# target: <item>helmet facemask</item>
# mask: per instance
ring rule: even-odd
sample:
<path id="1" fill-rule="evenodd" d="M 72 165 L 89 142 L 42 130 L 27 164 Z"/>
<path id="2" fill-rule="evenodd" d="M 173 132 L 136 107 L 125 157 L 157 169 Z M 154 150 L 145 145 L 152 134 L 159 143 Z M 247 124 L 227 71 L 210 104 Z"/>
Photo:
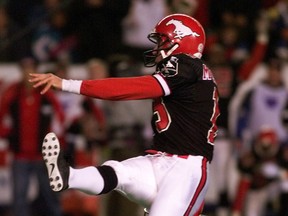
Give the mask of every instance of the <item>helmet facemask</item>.
<path id="1" fill-rule="evenodd" d="M 156 48 L 149 50 L 144 52 L 144 65 L 147 67 L 152 67 L 156 65 L 157 63 L 157 59 L 159 56 L 162 60 L 163 59 L 169 56 L 174 50 L 178 48 L 178 44 L 177 43 L 173 43 L 169 37 L 167 35 L 158 33 L 150 33 L 148 36 L 148 38 L 152 43 L 157 44 Z"/>

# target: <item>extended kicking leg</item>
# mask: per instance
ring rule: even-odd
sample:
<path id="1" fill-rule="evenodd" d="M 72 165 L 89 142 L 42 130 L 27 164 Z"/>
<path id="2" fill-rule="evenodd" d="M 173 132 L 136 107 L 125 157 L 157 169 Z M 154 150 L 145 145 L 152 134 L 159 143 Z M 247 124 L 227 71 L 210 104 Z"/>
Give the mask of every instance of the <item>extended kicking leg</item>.
<path id="1" fill-rule="evenodd" d="M 45 137 L 42 146 L 42 153 L 47 169 L 50 181 L 50 185 L 52 190 L 56 192 L 59 192 L 69 188 L 77 189 L 87 193 L 96 195 L 106 193 L 112 190 L 117 186 L 118 182 L 116 174 L 113 168 L 105 165 L 97 167 L 91 166 L 79 169 L 75 169 L 71 168 L 65 159 L 61 150 L 59 141 L 57 137 L 54 133 L 48 133 Z"/>

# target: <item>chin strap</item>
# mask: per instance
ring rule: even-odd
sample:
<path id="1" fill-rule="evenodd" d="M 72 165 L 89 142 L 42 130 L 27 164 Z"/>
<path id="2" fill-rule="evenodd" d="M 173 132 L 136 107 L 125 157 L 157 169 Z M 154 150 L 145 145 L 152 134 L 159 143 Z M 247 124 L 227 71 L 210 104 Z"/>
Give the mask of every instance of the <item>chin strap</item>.
<path id="1" fill-rule="evenodd" d="M 171 55 L 179 46 L 178 44 L 175 44 L 171 49 L 167 51 L 167 52 L 166 54 L 164 50 L 159 51 L 161 52 L 160 53 L 163 59 Z"/>
<path id="2" fill-rule="evenodd" d="M 165 50 L 161 50 L 160 53 L 163 59 L 171 55 L 179 46 L 178 44 L 175 44 L 171 49 L 166 52 L 168 53 L 165 53 Z M 202 55 L 200 52 L 196 52 L 198 53 L 194 53 L 193 56 L 194 57 L 201 59 Z"/>

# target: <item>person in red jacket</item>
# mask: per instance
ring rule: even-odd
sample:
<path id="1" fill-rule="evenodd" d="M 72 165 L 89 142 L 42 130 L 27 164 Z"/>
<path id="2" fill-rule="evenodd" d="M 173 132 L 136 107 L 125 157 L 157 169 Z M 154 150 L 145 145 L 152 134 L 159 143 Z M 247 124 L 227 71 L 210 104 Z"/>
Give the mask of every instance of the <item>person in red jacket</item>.
<path id="1" fill-rule="evenodd" d="M 52 129 L 52 121 L 55 114 L 59 122 L 63 124 L 64 116 L 62 110 L 52 91 L 47 92 L 45 95 L 41 95 L 38 90 L 33 88 L 31 84 L 27 81 L 28 73 L 37 73 L 37 63 L 30 57 L 21 60 L 19 65 L 23 78 L 20 82 L 11 84 L 3 93 L 1 98 L 0 115 L 0 137 L 8 140 L 10 149 L 13 154 L 12 170 L 13 178 L 13 210 L 15 216 L 31 216 L 29 201 L 27 197 L 30 179 L 32 175 L 36 174 L 39 184 L 39 194 L 44 198 L 43 203 L 48 208 L 42 209 L 37 209 L 37 211 L 44 211 L 50 215 L 57 216 L 61 215 L 60 206 L 57 198 L 54 193 L 51 193 L 46 169 L 42 159 L 41 146 L 40 144 L 46 133 Z"/>

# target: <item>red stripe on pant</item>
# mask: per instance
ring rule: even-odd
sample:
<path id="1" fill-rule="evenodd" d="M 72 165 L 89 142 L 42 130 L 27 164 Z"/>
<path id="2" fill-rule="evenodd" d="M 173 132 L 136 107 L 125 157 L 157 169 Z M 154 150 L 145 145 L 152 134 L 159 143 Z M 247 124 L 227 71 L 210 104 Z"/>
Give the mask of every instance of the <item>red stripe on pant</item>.
<path id="1" fill-rule="evenodd" d="M 192 209 L 196 202 L 196 201 L 204 187 L 206 183 L 207 179 L 207 159 L 205 158 L 203 158 L 202 163 L 202 174 L 200 182 L 189 205 L 189 206 L 186 211 L 184 215 L 185 216 L 189 216 L 190 213 Z M 201 206 L 201 207 L 194 216 L 198 216 L 201 212 L 200 209 L 202 210 L 204 203 Z"/>

